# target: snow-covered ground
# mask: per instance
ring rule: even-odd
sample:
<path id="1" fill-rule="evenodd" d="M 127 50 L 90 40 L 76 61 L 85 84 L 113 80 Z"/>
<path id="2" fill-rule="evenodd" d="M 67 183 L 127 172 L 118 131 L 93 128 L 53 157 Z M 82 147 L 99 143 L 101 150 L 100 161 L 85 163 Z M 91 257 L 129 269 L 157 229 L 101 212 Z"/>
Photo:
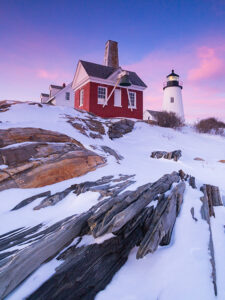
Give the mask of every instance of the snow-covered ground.
<path id="1" fill-rule="evenodd" d="M 106 155 L 99 146 L 105 145 L 113 149 L 125 158 L 118 163 L 114 157 L 107 155 L 107 162 L 105 166 L 83 176 L 40 188 L 32 189 L 11 189 L 0 192 L 0 235 L 23 226 L 28 227 L 43 223 L 47 226 L 76 213 L 80 213 L 88 209 L 98 201 L 99 193 L 89 192 L 77 196 L 72 193 L 56 205 L 40 210 L 32 210 L 42 199 L 37 200 L 17 211 L 9 211 L 25 198 L 49 190 L 53 193 L 61 191 L 73 184 L 89 180 L 95 181 L 105 175 L 135 174 L 134 180 L 137 181 L 128 188 L 132 190 L 146 183 L 155 181 L 165 174 L 182 169 L 186 173 L 196 177 L 197 186 L 200 187 L 204 183 L 215 185 L 220 188 L 221 196 L 225 199 L 225 164 L 218 162 L 225 159 L 225 137 L 197 133 L 190 127 L 185 127 L 181 131 L 149 125 L 143 122 L 137 122 L 132 132 L 119 139 L 110 140 L 107 134 L 101 139 L 93 139 L 83 135 L 66 121 L 65 114 L 73 117 L 88 118 L 88 114 L 79 112 L 70 108 L 47 106 L 40 107 L 26 104 L 11 105 L 9 110 L 0 114 L 0 129 L 16 127 L 36 127 L 60 132 L 72 137 L 81 142 L 86 148 L 93 150 L 91 146 L 96 146 L 95 152 L 101 155 Z M 181 211 L 174 228 L 172 243 L 166 247 L 160 247 L 155 253 L 147 255 L 143 260 L 136 260 L 136 249 L 133 249 L 127 262 L 115 276 L 106 289 L 97 295 L 97 299 L 113 299 L 184 300 L 215 299 L 211 277 L 210 255 L 208 251 L 209 233 L 208 223 L 201 219 L 200 212 L 202 193 L 187 186 Z M 217 275 L 218 295 L 217 299 L 225 300 L 225 207 L 217 207 L 215 210 L 216 218 L 211 217 Z M 10 299 L 21 299 L 26 296 L 52 274 L 57 264 L 54 260 L 41 267 L 7 298 Z M 168 151 L 178 150 L 182 150 L 182 157 L 178 162 L 162 159 L 156 159 L 150 158 L 151 152 L 159 150 Z M 193 206 L 197 222 L 192 218 L 190 210 Z M 197 157 L 204 159 L 204 161 L 193 160 Z M 104 124 L 104 120 L 97 118 Z"/>

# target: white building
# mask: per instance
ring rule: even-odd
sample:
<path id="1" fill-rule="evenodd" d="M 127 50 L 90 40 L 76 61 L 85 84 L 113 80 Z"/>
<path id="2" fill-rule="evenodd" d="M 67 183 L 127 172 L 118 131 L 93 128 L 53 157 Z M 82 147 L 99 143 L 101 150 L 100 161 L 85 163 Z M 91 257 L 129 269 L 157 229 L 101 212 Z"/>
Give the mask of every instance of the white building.
<path id="1" fill-rule="evenodd" d="M 62 86 L 52 85 L 49 86 L 49 94 L 46 94 L 42 93 L 41 96 L 41 103 L 57 105 L 58 106 L 65 106 L 74 107 L 74 92 L 72 88 L 72 81 L 71 83 L 67 85 L 63 84 Z"/>
<path id="2" fill-rule="evenodd" d="M 182 97 L 182 85 L 179 80 L 179 75 L 175 74 L 173 69 L 171 73 L 167 76 L 167 81 L 163 88 L 164 93 L 163 98 L 163 108 L 162 106 L 163 111 L 172 112 L 176 113 L 180 118 L 184 120 L 184 113 Z"/>
<path id="3" fill-rule="evenodd" d="M 145 109 L 143 116 L 143 120 L 149 121 L 153 121 L 157 122 L 158 118 L 158 116 L 159 116 L 161 112 L 160 111 L 146 110 Z"/>

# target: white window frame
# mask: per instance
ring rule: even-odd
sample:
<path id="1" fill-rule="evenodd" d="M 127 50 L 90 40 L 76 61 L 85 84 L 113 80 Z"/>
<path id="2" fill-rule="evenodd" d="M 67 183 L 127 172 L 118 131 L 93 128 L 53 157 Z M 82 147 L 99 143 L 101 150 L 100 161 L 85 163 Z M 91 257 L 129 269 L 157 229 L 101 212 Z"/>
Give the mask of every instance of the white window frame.
<path id="1" fill-rule="evenodd" d="M 129 95 L 130 101 L 128 103 L 128 108 L 132 108 L 136 109 L 136 92 L 130 91 L 129 90 Z M 134 94 L 134 105 L 132 106 L 130 102 L 131 102 L 131 99 L 130 94 Z"/>
<path id="2" fill-rule="evenodd" d="M 84 98 L 84 89 L 82 89 L 80 90 L 79 101 L 79 105 L 80 107 L 83 106 Z"/>
<path id="3" fill-rule="evenodd" d="M 70 92 L 66 92 L 65 95 L 65 99 L 66 101 L 70 101 L 70 96 Z M 68 96 L 69 99 L 67 99 L 67 95 L 69 95 L 69 98 Z"/>
<path id="4" fill-rule="evenodd" d="M 98 99 L 97 103 L 101 105 L 103 105 L 105 102 L 107 98 L 107 87 L 99 86 L 98 85 L 97 94 Z M 105 98 L 99 98 L 99 88 L 106 90 L 105 91 Z"/>

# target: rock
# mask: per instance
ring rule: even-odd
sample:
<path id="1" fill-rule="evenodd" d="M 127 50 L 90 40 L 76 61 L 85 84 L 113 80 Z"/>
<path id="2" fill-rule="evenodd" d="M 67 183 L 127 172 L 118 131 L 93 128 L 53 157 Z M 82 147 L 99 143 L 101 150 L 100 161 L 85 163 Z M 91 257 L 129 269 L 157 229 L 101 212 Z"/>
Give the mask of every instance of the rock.
<path id="1" fill-rule="evenodd" d="M 202 219 L 206 221 L 208 223 L 210 236 L 209 237 L 209 242 L 208 246 L 209 252 L 211 256 L 210 262 L 212 267 L 212 271 L 211 275 L 214 289 L 214 293 L 216 297 L 217 295 L 216 269 L 215 258 L 214 249 L 214 245 L 212 236 L 212 232 L 211 225 L 210 216 L 214 216 L 215 218 L 215 215 L 212 204 L 212 197 L 210 200 L 208 197 L 207 189 L 206 185 L 203 185 L 201 188 L 202 193 L 203 191 L 203 197 L 199 198 L 202 202 L 201 213 Z"/>
<path id="2" fill-rule="evenodd" d="M 192 216 L 193 220 L 197 222 L 198 220 L 199 219 L 195 218 L 194 207 L 192 207 L 190 211 Z"/>
<path id="3" fill-rule="evenodd" d="M 220 194 L 219 188 L 216 186 L 206 184 L 205 186 L 207 195 L 209 200 L 210 206 L 223 206 L 223 205 Z"/>
<path id="4" fill-rule="evenodd" d="M 51 192 L 50 191 L 46 191 L 46 192 L 41 193 L 25 199 L 22 201 L 12 209 L 12 211 L 17 210 L 29 204 L 35 200 L 39 198 L 46 197 L 46 196 L 50 196 Z"/>
<path id="5" fill-rule="evenodd" d="M 175 221 L 180 209 L 185 185 L 177 172 L 165 175 L 154 183 L 149 183 L 140 187 L 135 191 L 127 191 L 120 194 L 121 189 L 129 183 L 132 176 L 121 175 L 117 180 L 110 176 L 101 178 L 95 182 L 87 182 L 77 185 L 73 185 L 65 190 L 52 196 L 48 196 L 42 204 L 46 206 L 55 204 L 71 191 L 78 194 L 87 190 L 100 190 L 106 193 L 110 192 L 112 196 L 99 202 L 86 212 L 78 216 L 72 216 L 53 225 L 46 229 L 41 230 L 40 224 L 33 228 L 23 229 L 0 236 L 0 251 L 8 249 L 8 252 L 3 252 L 4 256 L 0 263 L 0 298 L 6 297 L 11 291 L 44 262 L 53 258 L 61 252 L 57 259 L 62 261 L 61 265 L 57 268 L 55 274 L 31 295 L 27 299 L 93 299 L 97 293 L 107 285 L 115 274 L 127 260 L 130 250 L 135 246 L 139 246 L 137 257 L 141 258 L 149 252 L 155 251 L 158 245 L 167 245 L 170 241 Z M 112 232 L 114 236 L 99 243 L 78 247 L 83 235 L 91 234 L 95 237 L 103 235 Z M 25 248 L 10 251 L 10 247 L 27 244 Z M 155 208 L 150 202 L 154 200 L 159 202 Z M 77 237 L 77 242 L 73 246 L 67 247 Z M 173 183 L 178 184 L 170 190 Z"/>
<path id="6" fill-rule="evenodd" d="M 183 201 L 183 196 L 185 189 L 185 182 L 181 182 L 175 186 L 167 198 L 161 197 L 153 214 L 149 228 L 140 244 L 137 254 L 137 259 L 144 257 L 148 252 L 152 253 L 157 249 L 159 244 L 162 245 L 167 245 L 170 243 L 172 232 L 175 222 L 180 210 L 181 205 Z"/>
<path id="7" fill-rule="evenodd" d="M 189 176 L 189 185 L 194 189 L 198 188 L 196 186 L 195 180 L 195 177 L 191 176 Z"/>
<path id="8" fill-rule="evenodd" d="M 160 243 L 164 245 L 169 243 L 176 217 L 179 212 L 182 200 L 185 183 L 180 181 L 177 186 L 173 188 L 169 196 L 161 196 L 156 209 L 151 206 L 146 208 L 146 203 L 139 212 L 125 222 L 116 232 L 116 236 L 106 240 L 100 244 L 95 243 L 90 245 L 79 247 L 79 241 L 75 245 L 68 248 L 56 258 L 62 260 L 62 264 L 58 267 L 54 275 L 48 280 L 36 291 L 27 298 L 31 300 L 40 299 L 62 299 L 62 297 L 68 299 L 94 299 L 95 295 L 109 283 L 113 276 L 122 266 L 127 260 L 130 250 L 135 246 L 140 245 L 139 250 L 140 257 L 143 250 L 142 242 L 145 241 L 146 234 L 153 229 L 155 236 L 160 235 L 161 239 L 156 244 L 156 238 L 152 238 L 150 242 L 154 243 L 155 247 Z M 179 178 L 175 178 L 177 173 L 173 173 L 169 175 L 166 175 L 157 182 L 153 184 L 147 184 L 139 188 L 133 192 L 126 192 L 115 199 L 111 198 L 99 204 L 97 209 L 93 209 L 92 216 L 87 220 L 93 235 L 93 225 L 95 221 L 107 219 L 107 215 L 114 209 L 114 213 L 117 206 L 125 201 L 129 196 L 132 203 L 139 198 L 143 200 L 148 197 L 147 193 L 152 189 L 155 190 L 166 182 L 161 191 L 168 191 L 171 185 L 168 186 L 169 177 L 174 180 Z M 123 208 L 126 209 L 128 202 Z M 110 232 L 114 231 L 112 226 Z M 104 218 L 104 211 L 106 213 Z"/>
<path id="9" fill-rule="evenodd" d="M 121 195 L 117 197 L 111 199 L 105 204 L 99 207 L 98 213 L 93 215 L 88 221 L 91 230 L 94 237 L 98 237 L 106 233 L 110 232 L 114 234 L 118 231 L 129 221 L 139 214 L 141 210 L 145 208 L 151 201 L 153 201 L 158 194 L 164 193 L 170 189 L 171 185 L 175 182 L 179 182 L 180 178 L 177 172 L 173 172 L 172 174 L 168 174 L 163 176 L 159 180 L 152 184 L 148 184 L 140 187 L 134 192 L 128 192 Z"/>
<path id="10" fill-rule="evenodd" d="M 0 129 L 0 148 L 3 147 L 14 144 L 18 143 L 29 142 L 47 142 L 66 143 L 66 142 L 75 144 L 78 146 L 83 147 L 81 143 L 70 137 L 66 135 L 60 133 L 42 129 L 38 128 L 11 128 L 9 129 Z"/>
<path id="11" fill-rule="evenodd" d="M 31 300 L 40 299 L 53 299 L 57 300 L 64 299 L 81 299 L 86 300 L 94 299 L 96 294 L 101 290 L 103 290 L 111 280 L 114 275 L 124 264 L 127 260 L 130 251 L 138 241 L 141 234 L 142 234 L 139 226 L 129 236 L 125 238 L 121 235 L 107 240 L 101 244 L 94 244 L 84 247 L 71 247 L 57 258 L 64 261 L 57 269 L 56 273 L 32 294 L 27 299 Z"/>
<path id="12" fill-rule="evenodd" d="M 5 258 L 1 261 L 0 266 L 0 299 L 4 298 L 20 283 L 30 274 L 49 258 L 53 257 L 63 249 L 67 245 L 71 242 L 73 238 L 77 236 L 81 231 L 83 227 L 87 224 L 86 222 L 91 213 L 90 211 L 89 211 L 78 216 L 73 216 L 64 220 L 60 222 L 56 225 L 53 225 L 47 233 L 39 232 L 39 239 L 30 244 L 24 248 L 18 251 L 11 256 Z M 28 237 L 32 240 L 32 234 Z"/>
<path id="13" fill-rule="evenodd" d="M 52 206 L 56 204 L 60 201 L 64 199 L 69 193 L 73 191 L 74 194 L 79 195 L 88 191 L 99 192 L 101 196 L 100 195 L 99 200 L 105 197 L 111 196 L 115 196 L 132 184 L 135 182 L 131 180 L 127 180 L 127 178 L 121 177 L 118 179 L 121 183 L 113 184 L 116 180 L 113 180 L 113 176 L 106 176 L 96 181 L 92 181 L 92 182 L 89 181 L 78 184 L 71 185 L 70 187 L 61 192 L 56 193 L 53 195 L 49 195 L 44 199 L 43 199 L 41 203 L 35 207 L 34 206 L 34 210 L 38 210 L 45 207 Z M 128 177 L 129 178 L 131 178 L 131 176 Z"/>
<path id="14" fill-rule="evenodd" d="M 103 125 L 100 121 L 96 120 L 94 116 L 89 113 L 88 112 L 89 117 L 85 118 L 80 118 L 78 117 L 74 118 L 68 115 L 66 115 L 68 122 L 69 123 L 82 134 L 86 136 L 90 136 L 92 138 L 97 138 L 102 139 L 102 135 L 105 135 L 105 129 Z"/>
<path id="15" fill-rule="evenodd" d="M 225 163 L 225 160 L 220 160 L 217 162 L 224 163 Z"/>
<path id="16" fill-rule="evenodd" d="M 135 123 L 134 122 L 134 121 L 126 119 L 123 119 L 119 121 L 111 124 L 109 127 L 108 134 L 109 138 L 112 139 L 119 138 L 128 133 L 132 131 Z"/>
<path id="17" fill-rule="evenodd" d="M 105 153 L 107 153 L 115 157 L 116 160 L 119 164 L 120 159 L 121 160 L 125 158 L 119 154 L 114 150 L 111 148 L 107 146 L 101 146 L 101 147 Z"/>
<path id="18" fill-rule="evenodd" d="M 197 157 L 195 158 L 194 159 L 194 160 L 199 161 L 206 161 L 204 159 Z"/>
<path id="19" fill-rule="evenodd" d="M 61 143 L 40 143 L 36 142 L 34 143 L 22 144 L 17 146 L 5 149 L 0 149 L 0 165 L 2 160 L 8 167 L 0 171 L 0 191 L 9 188 L 27 188 L 40 187 L 51 184 L 82 175 L 94 170 L 99 166 L 101 166 L 105 163 L 105 159 L 95 153 L 73 143 L 59 142 Z"/>
<path id="20" fill-rule="evenodd" d="M 171 152 L 161 151 L 155 151 L 151 153 L 151 157 L 153 158 L 157 158 L 157 159 L 161 158 L 170 159 L 168 160 L 173 159 L 174 161 L 178 161 L 182 155 L 182 154 L 181 150 L 176 150 Z"/>

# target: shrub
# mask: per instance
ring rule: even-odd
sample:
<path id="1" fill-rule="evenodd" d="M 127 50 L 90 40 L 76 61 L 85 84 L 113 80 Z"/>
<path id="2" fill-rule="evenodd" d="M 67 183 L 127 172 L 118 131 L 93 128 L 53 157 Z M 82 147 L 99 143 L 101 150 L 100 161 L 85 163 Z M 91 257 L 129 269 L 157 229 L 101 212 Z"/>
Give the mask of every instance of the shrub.
<path id="1" fill-rule="evenodd" d="M 197 123 L 195 124 L 195 128 L 198 132 L 203 133 L 208 133 L 220 135 L 224 135 L 225 130 L 225 123 L 224 123 L 220 121 L 215 118 L 211 117 L 213 118 L 209 118 L 201 120 Z"/>
<path id="2" fill-rule="evenodd" d="M 184 126 L 184 123 L 182 119 L 177 115 L 173 112 L 169 112 L 164 111 L 157 113 L 157 122 L 158 126 L 164 127 L 175 128 L 175 129 Z"/>

